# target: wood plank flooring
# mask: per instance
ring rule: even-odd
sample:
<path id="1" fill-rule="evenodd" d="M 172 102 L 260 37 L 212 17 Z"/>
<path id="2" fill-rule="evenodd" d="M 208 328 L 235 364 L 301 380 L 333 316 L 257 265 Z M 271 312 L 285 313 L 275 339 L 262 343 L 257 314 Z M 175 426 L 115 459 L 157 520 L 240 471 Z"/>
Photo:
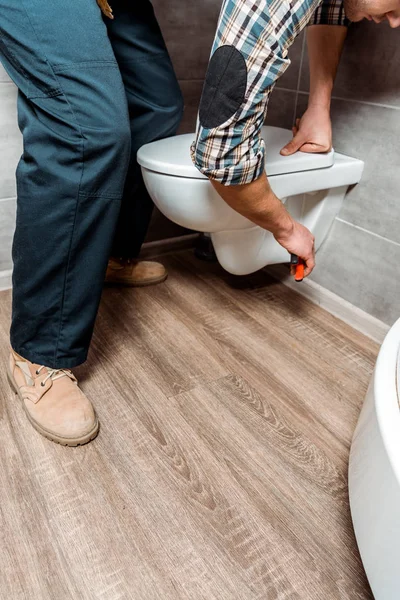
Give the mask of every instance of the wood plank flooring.
<path id="1" fill-rule="evenodd" d="M 372 598 L 358 554 L 350 520 L 347 491 L 347 464 L 351 438 L 378 352 L 378 345 L 262 272 L 247 278 L 230 277 L 219 266 L 198 262 L 189 250 L 163 257 L 171 275 L 165 284 L 145 289 L 105 289 L 88 362 L 74 371 L 94 403 L 103 426 L 95 442 L 78 449 L 60 447 L 39 436 L 29 425 L 15 396 L 10 391 L 5 377 L 11 293 L 0 293 L 0 382 L 2 393 L 0 412 L 0 598 L 10 600 L 366 600 Z"/>

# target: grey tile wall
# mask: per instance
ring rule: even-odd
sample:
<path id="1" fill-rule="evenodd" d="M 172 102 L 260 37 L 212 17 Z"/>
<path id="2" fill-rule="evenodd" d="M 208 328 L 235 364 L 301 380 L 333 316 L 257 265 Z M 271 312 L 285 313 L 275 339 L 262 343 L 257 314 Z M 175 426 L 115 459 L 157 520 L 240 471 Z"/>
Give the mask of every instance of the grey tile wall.
<path id="1" fill-rule="evenodd" d="M 267 125 L 291 129 L 293 124 L 296 106 L 297 95 L 295 90 L 282 89 L 276 86 L 270 98 L 269 103 L 266 120 Z"/>
<path id="2" fill-rule="evenodd" d="M 366 162 L 362 182 L 349 193 L 345 200 L 340 217 L 356 225 L 400 243 L 400 230 L 399 226 L 400 210 L 400 110 L 384 108 L 377 106 L 350 103 L 346 101 L 334 100 L 332 104 L 332 111 L 335 148 L 339 151 L 360 158 Z"/>
<path id="3" fill-rule="evenodd" d="M 400 170 L 399 166 L 400 154 L 400 111 L 370 104 L 364 104 L 334 99 L 332 103 L 333 143 L 336 151 L 361 159 L 365 162 L 364 174 L 361 183 L 350 190 L 345 199 L 339 216 L 348 222 L 400 243 L 400 229 L 398 225 L 400 214 L 399 194 L 400 188 Z M 298 115 L 302 114 L 306 108 L 308 97 L 301 94 L 298 101 L 297 108 Z"/>
<path id="4" fill-rule="evenodd" d="M 0 163 L 0 199 L 5 198 L 15 197 L 16 193 L 15 178 L 15 168 L 22 151 L 22 141 L 20 132 L 17 125 L 16 108 L 15 109 L 17 94 L 14 84 L 2 82 L 0 86 L 0 154 L 1 158 Z"/>
<path id="5" fill-rule="evenodd" d="M 8 270 L 12 268 L 11 253 L 11 247 L 13 235 L 15 227 L 15 219 L 16 205 L 15 198 L 6 199 L 0 200 L 0 273 Z"/>
<path id="6" fill-rule="evenodd" d="M 153 4 L 159 22 L 179 80 L 203 80 L 206 71 L 222 0 L 183 0 L 153 0 Z"/>
<path id="7" fill-rule="evenodd" d="M 9 76 L 8 75 L 2 65 L 0 63 L 0 82 L 10 82 Z"/>
<path id="8" fill-rule="evenodd" d="M 374 22 L 365 21 L 352 25 L 349 29 L 344 51 L 335 84 L 334 97 L 386 104 L 400 107 L 400 38 L 399 30 L 390 28 L 386 22 L 378 26 Z M 307 53 L 305 54 L 302 68 L 300 89 L 308 92 L 308 66 Z"/>
<path id="9" fill-rule="evenodd" d="M 185 105 L 183 118 L 180 126 L 179 133 L 190 133 L 195 131 L 198 108 L 203 86 L 203 80 L 180 80 L 180 85 L 184 98 Z"/>
<path id="10" fill-rule="evenodd" d="M 0 275 L 11 268 L 11 246 L 15 223 L 16 188 L 15 183 L 15 171 L 17 163 L 22 151 L 22 138 L 17 125 L 16 110 L 16 99 L 17 95 L 15 86 L 11 83 L 5 71 L 0 64 Z"/>
<path id="11" fill-rule="evenodd" d="M 315 281 L 389 325 L 400 316 L 400 226 L 400 31 L 391 29 L 386 23 L 379 25 L 366 21 L 350 27 L 333 94 L 332 113 L 334 146 L 336 150 L 366 161 L 362 181 L 347 194 L 338 218 L 326 242 L 317 257 L 317 267 L 311 278 Z M 301 69 L 299 92 L 296 110 L 298 117 L 302 114 L 307 104 L 308 78 L 308 54 L 304 53 Z"/>
<path id="12" fill-rule="evenodd" d="M 399 274 L 400 256 L 400 245 L 390 242 L 385 239 L 357 228 L 350 224 L 336 220 L 330 235 L 317 255 L 317 265 L 312 278 L 322 286 L 332 291 L 363 310 L 386 323 L 391 324 L 400 316 L 400 278 Z"/>
<path id="13" fill-rule="evenodd" d="M 300 71 L 304 49 L 305 36 L 304 32 L 299 36 L 298 36 L 289 51 L 288 59 L 292 62 L 278 82 L 278 87 L 294 90 L 297 90 Z"/>

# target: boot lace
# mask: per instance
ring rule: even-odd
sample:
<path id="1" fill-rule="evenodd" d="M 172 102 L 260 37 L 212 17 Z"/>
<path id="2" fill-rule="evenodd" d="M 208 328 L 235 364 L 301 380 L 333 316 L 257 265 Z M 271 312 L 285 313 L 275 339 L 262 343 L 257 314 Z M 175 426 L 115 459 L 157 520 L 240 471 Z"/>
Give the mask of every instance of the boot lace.
<path id="1" fill-rule="evenodd" d="M 72 378 L 72 373 L 70 370 L 62 369 L 49 369 L 48 367 L 48 373 L 44 379 L 41 383 L 41 386 L 44 387 L 47 381 L 50 379 L 54 381 L 61 378 L 65 376 Z M 42 365 L 36 370 L 36 374 L 39 375 L 40 373 L 45 367 L 46 366 Z"/>

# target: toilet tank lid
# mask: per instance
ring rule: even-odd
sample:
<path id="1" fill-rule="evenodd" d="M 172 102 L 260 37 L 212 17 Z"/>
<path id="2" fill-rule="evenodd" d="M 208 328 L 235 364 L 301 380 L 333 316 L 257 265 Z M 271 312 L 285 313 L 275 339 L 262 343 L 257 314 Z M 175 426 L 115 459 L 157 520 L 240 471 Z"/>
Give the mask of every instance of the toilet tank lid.
<path id="1" fill-rule="evenodd" d="M 139 164 L 145 168 L 160 173 L 189 178 L 202 179 L 206 177 L 193 165 L 190 154 L 190 147 L 195 138 L 195 134 L 185 134 L 150 143 L 141 147 L 137 156 Z M 280 155 L 280 149 L 292 139 L 291 131 L 276 127 L 266 126 L 262 128 L 262 132 L 266 147 L 266 171 L 269 176 L 286 174 L 330 167 L 334 162 L 334 153 L 332 149 L 329 153 L 313 154 L 298 152 L 291 156 L 285 157 Z"/>

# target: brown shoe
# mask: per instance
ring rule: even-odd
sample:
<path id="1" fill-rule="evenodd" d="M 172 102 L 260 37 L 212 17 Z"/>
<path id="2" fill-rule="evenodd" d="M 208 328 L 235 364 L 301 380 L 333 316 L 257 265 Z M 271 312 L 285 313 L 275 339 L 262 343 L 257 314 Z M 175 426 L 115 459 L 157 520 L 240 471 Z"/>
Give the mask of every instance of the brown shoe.
<path id="1" fill-rule="evenodd" d="M 140 287 L 152 285 L 165 281 L 168 275 L 164 266 L 160 263 L 151 261 L 129 260 L 124 261 L 111 258 L 108 264 L 105 281 L 106 284 L 116 284 L 125 286 Z"/>
<path id="2" fill-rule="evenodd" d="M 41 434 L 52 441 L 67 446 L 76 446 L 84 444 L 94 439 L 99 431 L 99 423 L 91 403 L 78 386 L 76 379 L 70 370 L 64 369 L 53 369 L 31 363 L 11 350 L 8 375 L 9 381 L 12 388 L 21 400 L 26 414 L 33 427 Z"/>

